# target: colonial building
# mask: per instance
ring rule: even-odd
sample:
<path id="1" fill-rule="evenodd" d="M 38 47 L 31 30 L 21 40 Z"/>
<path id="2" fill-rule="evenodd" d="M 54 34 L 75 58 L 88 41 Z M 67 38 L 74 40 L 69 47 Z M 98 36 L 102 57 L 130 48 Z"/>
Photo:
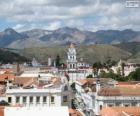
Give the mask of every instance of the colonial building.
<path id="1" fill-rule="evenodd" d="M 63 69 L 59 69 L 59 73 L 62 75 L 64 75 L 66 73 L 69 75 L 70 79 L 70 83 L 72 83 L 76 81 L 78 79 L 82 79 L 87 78 L 85 77 L 91 74 L 92 74 L 92 68 L 87 63 L 83 61 L 83 58 L 80 58 L 79 62 L 77 58 L 77 53 L 75 48 L 74 45 L 75 44 L 71 44 L 69 48 L 68 47 L 67 58 L 66 62 L 67 64 L 67 68 Z"/>
<path id="2" fill-rule="evenodd" d="M 68 48 L 67 57 L 67 68 L 70 70 L 76 70 L 77 68 L 77 61 L 76 54 L 77 54 L 73 44 L 71 44 L 69 50 Z"/>
<path id="3" fill-rule="evenodd" d="M 72 96 L 71 95 L 71 90 L 69 86 L 68 85 L 67 80 L 63 80 L 58 77 L 56 77 L 49 79 L 46 80 L 41 78 L 29 77 L 16 77 L 14 81 L 11 83 L 7 82 L 6 92 L 5 93 L 6 97 L 6 101 L 11 105 L 18 105 L 31 107 L 36 106 L 42 107 L 43 106 L 49 106 L 47 107 L 54 106 L 58 107 L 63 106 L 69 106 L 70 108 Z"/>
<path id="4" fill-rule="evenodd" d="M 132 83 L 120 83 L 115 81 L 111 79 L 107 81 L 107 80 L 102 79 L 99 81 L 98 82 L 93 79 L 86 79 L 84 80 L 80 80 L 76 82 L 76 96 L 78 107 L 82 109 L 87 115 L 87 116 L 98 115 L 99 115 L 102 108 L 107 107 L 140 107 L 140 86 L 138 82 Z"/>
<path id="5" fill-rule="evenodd" d="M 124 61 L 120 60 L 116 66 L 114 66 L 111 68 L 114 72 L 115 73 L 117 74 L 118 73 L 122 75 L 127 76 L 132 72 L 133 72 L 138 68 L 140 68 L 140 62 L 139 64 L 140 61 L 138 60 L 131 59 L 127 61 Z"/>

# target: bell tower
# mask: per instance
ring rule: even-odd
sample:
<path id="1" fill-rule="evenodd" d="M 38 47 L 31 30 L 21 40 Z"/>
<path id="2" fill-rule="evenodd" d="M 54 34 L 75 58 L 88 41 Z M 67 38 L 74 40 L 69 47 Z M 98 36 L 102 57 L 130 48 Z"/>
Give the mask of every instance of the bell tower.
<path id="1" fill-rule="evenodd" d="M 74 46 L 75 45 L 71 43 L 69 49 L 68 47 L 67 58 L 67 68 L 70 69 L 76 69 L 77 67 L 77 61 L 76 54 L 76 50 Z"/>

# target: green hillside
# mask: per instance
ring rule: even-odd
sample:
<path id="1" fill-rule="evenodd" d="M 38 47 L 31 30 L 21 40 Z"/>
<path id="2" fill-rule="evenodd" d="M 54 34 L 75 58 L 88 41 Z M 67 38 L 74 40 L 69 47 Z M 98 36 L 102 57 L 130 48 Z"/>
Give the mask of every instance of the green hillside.
<path id="1" fill-rule="evenodd" d="M 112 58 L 110 59 L 117 61 L 121 59 L 126 59 L 130 57 L 131 55 L 131 53 L 123 50 L 114 46 L 110 45 L 101 44 L 99 45 L 86 45 L 76 46 L 77 54 L 79 60 L 82 57 L 85 61 L 89 63 L 93 63 L 99 61 L 103 62 L 107 61 L 108 58 Z M 62 60 L 62 62 L 65 62 L 67 57 L 67 50 L 69 46 L 56 46 L 54 47 L 50 47 L 34 48 L 30 48 L 22 50 L 22 54 L 29 58 L 33 58 L 34 57 L 38 59 L 38 60 L 43 62 L 47 62 L 47 58 L 51 56 L 54 60 L 55 59 L 57 54 L 59 54 Z"/>
<path id="2" fill-rule="evenodd" d="M 19 62 L 23 62 L 28 61 L 28 59 L 22 56 L 21 56 L 18 54 L 5 49 L 0 49 L 0 63 L 8 63 Z"/>

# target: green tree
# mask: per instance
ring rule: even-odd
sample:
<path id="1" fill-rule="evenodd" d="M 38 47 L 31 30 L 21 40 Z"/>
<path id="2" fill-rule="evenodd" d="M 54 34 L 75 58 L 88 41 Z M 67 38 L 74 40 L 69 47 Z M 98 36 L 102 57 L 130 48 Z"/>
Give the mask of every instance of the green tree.
<path id="1" fill-rule="evenodd" d="M 140 81 L 140 68 L 139 68 L 137 69 L 136 70 L 136 71 L 130 73 L 128 77 L 127 77 L 129 80 Z"/>
<path id="2" fill-rule="evenodd" d="M 112 71 L 110 70 L 108 73 L 104 72 L 102 72 L 100 76 L 103 78 L 111 78 L 117 81 L 126 81 L 128 79 L 126 78 L 125 78 L 118 74 L 116 74 Z"/>
<path id="3" fill-rule="evenodd" d="M 93 76 L 91 74 L 86 77 L 87 78 L 93 78 Z"/>

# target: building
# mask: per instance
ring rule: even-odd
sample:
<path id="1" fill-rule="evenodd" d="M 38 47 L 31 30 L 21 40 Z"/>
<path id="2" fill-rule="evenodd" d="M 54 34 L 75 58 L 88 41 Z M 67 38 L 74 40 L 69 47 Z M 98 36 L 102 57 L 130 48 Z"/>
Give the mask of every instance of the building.
<path id="1" fill-rule="evenodd" d="M 69 50 L 68 48 L 67 57 L 67 66 L 68 70 L 69 70 L 72 71 L 70 70 L 75 71 L 77 68 L 77 58 L 76 54 L 77 54 L 73 44 L 71 44 Z"/>
<path id="2" fill-rule="evenodd" d="M 78 107 L 82 109 L 87 115 L 87 116 L 98 115 L 100 115 L 99 114 L 103 107 L 117 107 L 115 106 L 124 107 L 140 107 L 140 87 L 139 82 L 124 83 L 120 83 L 113 80 L 112 79 L 107 81 L 108 80 L 103 80 L 101 77 L 100 81 L 95 81 L 97 80 L 93 79 L 80 80 L 75 83 L 76 89 L 76 96 Z"/>
<path id="3" fill-rule="evenodd" d="M 0 116 L 29 116 L 27 115 L 36 116 L 40 116 L 38 115 L 45 116 L 47 115 L 52 116 L 58 116 L 58 114 L 61 116 L 69 116 L 69 112 L 68 107 L 27 107 L 15 106 L 12 106 L 8 107 L 4 107 L 0 108 Z"/>
<path id="4" fill-rule="evenodd" d="M 80 58 L 79 62 L 77 58 L 77 53 L 75 48 L 74 45 L 75 44 L 71 44 L 69 48 L 68 47 L 67 57 L 66 64 L 67 62 L 67 67 L 62 69 L 59 69 L 59 74 L 61 75 L 65 75 L 67 73 L 69 75 L 70 79 L 70 83 L 72 83 L 76 81 L 78 79 L 82 79 L 87 78 L 85 77 L 93 73 L 92 67 L 88 66 L 90 65 L 83 61 L 83 58 Z"/>
<path id="5" fill-rule="evenodd" d="M 96 78 L 89 78 L 85 79 L 77 80 L 75 83 L 76 93 L 75 98 L 76 96 L 76 100 L 75 101 L 78 106 L 78 108 L 82 109 L 83 113 L 84 111 L 87 116 L 91 116 L 95 114 L 95 107 L 96 105 L 95 100 L 96 96 L 96 92 L 100 90 L 101 87 L 105 87 L 108 86 L 113 87 L 117 82 L 115 80 L 108 78 L 102 78 L 101 77 L 100 82 L 98 85 L 97 82 Z"/>
<path id="6" fill-rule="evenodd" d="M 124 61 L 120 60 L 116 66 L 114 66 L 111 68 L 114 72 L 115 73 L 117 74 L 118 73 L 122 75 L 127 76 L 132 72 L 133 72 L 138 68 L 140 68 L 140 64 L 139 61 L 130 60 L 126 61 Z"/>
<path id="7" fill-rule="evenodd" d="M 140 107 L 106 107 L 102 109 L 100 113 L 101 116 L 139 116 L 140 114 Z"/>
<path id="8" fill-rule="evenodd" d="M 71 90 L 67 82 L 67 80 L 59 78 L 60 77 L 53 77 L 49 79 L 40 78 L 30 77 L 16 77 L 14 81 L 11 82 L 13 83 L 6 82 L 8 83 L 7 85 L 5 94 L 6 100 L 10 105 L 18 105 L 30 107 L 37 106 L 41 107 L 46 106 L 50 107 L 51 106 L 59 107 L 62 106 L 71 106 Z"/>

